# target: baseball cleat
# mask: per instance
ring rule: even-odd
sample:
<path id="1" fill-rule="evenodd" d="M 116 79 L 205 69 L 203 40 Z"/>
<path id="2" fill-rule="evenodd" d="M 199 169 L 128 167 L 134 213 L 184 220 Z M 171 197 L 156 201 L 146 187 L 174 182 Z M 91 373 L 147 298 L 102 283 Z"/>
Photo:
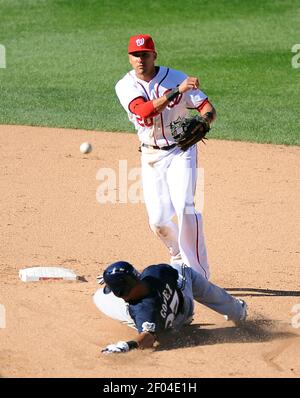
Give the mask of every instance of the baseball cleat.
<path id="1" fill-rule="evenodd" d="M 248 307 L 245 301 L 240 299 L 239 300 L 242 305 L 243 312 L 241 317 L 238 322 L 238 323 L 242 323 L 246 321 L 248 313 L 247 314 Z"/>
<path id="2" fill-rule="evenodd" d="M 246 321 L 247 317 L 247 311 L 248 307 L 245 301 L 240 299 L 238 299 L 242 306 L 242 313 L 239 319 L 237 320 L 229 318 L 227 315 L 224 315 L 224 318 L 228 321 L 233 321 L 237 327 L 241 325 Z"/>

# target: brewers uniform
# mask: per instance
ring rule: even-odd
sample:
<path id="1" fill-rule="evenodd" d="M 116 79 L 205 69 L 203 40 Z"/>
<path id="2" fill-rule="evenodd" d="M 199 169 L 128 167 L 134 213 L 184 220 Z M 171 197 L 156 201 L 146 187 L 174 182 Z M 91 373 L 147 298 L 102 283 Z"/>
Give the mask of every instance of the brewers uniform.
<path id="1" fill-rule="evenodd" d="M 149 265 L 138 277 L 136 270 L 127 262 L 119 261 L 109 266 L 103 275 L 104 279 L 100 283 L 106 283 L 105 288 L 97 290 L 93 297 L 93 301 L 99 310 L 112 318 L 122 322 L 134 328 L 140 333 L 147 332 L 158 333 L 168 329 L 180 329 L 185 325 L 191 323 L 194 312 L 194 300 L 223 315 L 228 319 L 238 323 L 245 320 L 247 315 L 247 306 L 244 301 L 233 297 L 223 289 L 211 283 L 192 269 L 184 264 L 177 263 L 170 266 L 166 264 Z M 135 279 L 147 284 L 149 288 L 149 293 L 133 300 L 124 301 L 120 292 L 125 291 L 129 279 L 124 278 L 125 273 L 130 276 L 126 269 L 133 269 Z M 110 282 L 105 282 L 105 274 L 109 270 L 110 274 Z"/>

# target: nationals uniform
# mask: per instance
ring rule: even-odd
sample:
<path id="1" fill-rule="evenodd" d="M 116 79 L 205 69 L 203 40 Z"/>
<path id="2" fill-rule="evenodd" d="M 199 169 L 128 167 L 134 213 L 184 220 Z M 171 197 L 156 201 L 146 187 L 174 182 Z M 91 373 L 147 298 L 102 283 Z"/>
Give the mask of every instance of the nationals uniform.
<path id="1" fill-rule="evenodd" d="M 194 199 L 197 175 L 197 145 L 193 146 L 184 152 L 176 146 L 169 127 L 170 123 L 180 117 L 187 117 L 189 108 L 199 110 L 208 102 L 207 96 L 197 88 L 178 95 L 160 114 L 144 119 L 130 110 L 130 104 L 139 97 L 147 101 L 155 100 L 179 85 L 188 77 L 185 73 L 163 66 L 159 66 L 153 79 L 148 82 L 138 79 L 134 70 L 129 71 L 122 79 L 117 82 L 115 89 L 120 102 L 127 113 L 129 119 L 134 125 L 141 143 L 142 178 L 144 198 L 149 218 L 149 224 L 154 233 L 161 238 L 169 250 L 171 257 L 171 262 L 177 259 L 181 259 L 188 265 L 208 279 L 209 275 L 209 269 L 203 232 L 202 215 L 194 208 Z M 176 214 L 177 224 L 171 220 Z"/>

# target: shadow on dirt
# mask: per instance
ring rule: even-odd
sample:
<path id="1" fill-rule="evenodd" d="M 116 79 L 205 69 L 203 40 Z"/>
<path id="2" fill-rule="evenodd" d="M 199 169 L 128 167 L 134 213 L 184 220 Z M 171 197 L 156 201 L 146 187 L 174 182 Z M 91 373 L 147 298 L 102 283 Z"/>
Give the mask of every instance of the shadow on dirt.
<path id="1" fill-rule="evenodd" d="M 240 297 L 245 296 L 280 296 L 295 297 L 300 296 L 300 291 L 291 291 L 275 290 L 269 289 L 247 288 L 225 288 L 226 292 L 227 290 L 231 295 Z M 238 292 L 236 293 L 233 292 Z"/>
<path id="2" fill-rule="evenodd" d="M 80 282 L 88 282 L 88 281 L 85 276 L 77 276 L 77 280 Z"/>
<path id="3" fill-rule="evenodd" d="M 295 338 L 296 337 L 300 339 L 299 335 L 283 330 L 283 327 L 278 325 L 275 321 L 263 319 L 257 319 L 253 320 L 249 320 L 242 326 L 238 327 L 234 326 L 215 328 L 203 329 L 204 326 L 212 326 L 207 324 L 193 324 L 185 327 L 180 331 L 166 332 L 159 336 L 159 346 L 155 349 L 158 351 L 168 350 L 187 347 L 211 345 L 229 343 L 246 343 L 271 341 L 277 339 Z"/>

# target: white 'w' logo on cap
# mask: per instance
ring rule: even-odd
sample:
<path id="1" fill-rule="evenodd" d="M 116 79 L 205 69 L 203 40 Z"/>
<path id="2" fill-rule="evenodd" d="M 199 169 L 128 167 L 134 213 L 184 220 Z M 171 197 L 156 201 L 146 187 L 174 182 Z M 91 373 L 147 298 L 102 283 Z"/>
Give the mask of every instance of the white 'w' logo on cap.
<path id="1" fill-rule="evenodd" d="M 138 46 L 142 46 L 144 43 L 144 38 L 140 38 L 136 40 L 137 47 Z"/>

